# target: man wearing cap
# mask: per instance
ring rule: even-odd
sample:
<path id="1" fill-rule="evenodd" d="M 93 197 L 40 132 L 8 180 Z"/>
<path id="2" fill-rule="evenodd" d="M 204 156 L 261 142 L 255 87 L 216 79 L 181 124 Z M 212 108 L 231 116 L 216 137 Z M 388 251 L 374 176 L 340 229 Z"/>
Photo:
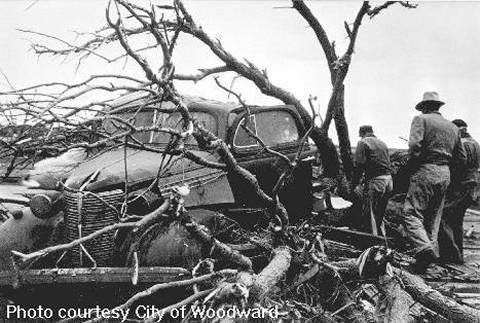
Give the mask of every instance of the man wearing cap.
<path id="1" fill-rule="evenodd" d="M 428 265 L 438 259 L 438 234 L 445 197 L 445 193 L 450 182 L 450 174 L 449 165 L 456 164 L 464 164 L 466 160 L 466 154 L 461 142 L 459 130 L 456 126 L 442 116 L 437 110 L 445 103 L 440 100 L 437 92 L 425 92 L 422 101 L 415 106 L 422 114 L 414 117 L 411 126 L 409 140 L 409 160 L 407 166 L 411 172 L 410 182 L 403 209 L 404 227 L 412 246 L 416 261 L 413 268 L 419 272 L 425 271 Z"/>
<path id="2" fill-rule="evenodd" d="M 439 248 L 440 258 L 442 262 L 451 263 L 463 263 L 463 221 L 467 208 L 471 206 L 476 199 L 476 191 L 478 184 L 478 170 L 480 166 L 480 145 L 470 135 L 467 131 L 467 123 L 461 119 L 457 119 L 452 121 L 459 129 L 463 146 L 466 152 L 467 161 L 465 167 L 452 167 L 451 172 L 451 182 L 447 190 L 445 204 L 439 234 Z"/>
<path id="3" fill-rule="evenodd" d="M 356 167 L 352 181 L 352 187 L 355 188 L 358 184 L 363 174 L 365 174 L 365 184 L 363 188 L 363 194 L 362 219 L 368 222 L 369 226 L 368 230 L 374 234 L 378 234 L 382 232 L 381 227 L 384 213 L 389 196 L 393 189 L 393 181 L 391 175 L 391 168 L 389 154 L 386 144 L 375 136 L 371 125 L 365 125 L 360 127 L 359 134 L 361 138 L 356 147 L 355 158 Z"/>

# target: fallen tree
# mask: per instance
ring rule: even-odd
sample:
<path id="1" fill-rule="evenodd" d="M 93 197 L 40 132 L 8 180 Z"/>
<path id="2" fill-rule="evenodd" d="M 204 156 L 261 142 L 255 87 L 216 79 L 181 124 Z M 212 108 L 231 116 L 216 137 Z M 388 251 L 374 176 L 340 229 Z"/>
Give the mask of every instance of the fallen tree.
<path id="1" fill-rule="evenodd" d="M 293 6 L 312 27 L 326 55 L 331 75 L 332 91 L 324 124 L 319 128 L 314 125 L 314 118 L 290 92 L 271 83 L 266 73 L 250 62 L 238 60 L 198 25 L 181 1 L 177 0 L 170 5 L 144 7 L 122 0 L 115 0 L 108 5 L 106 12 L 107 26 L 86 42 L 79 45 L 66 44 L 67 48 L 58 50 L 36 44 L 32 47 L 39 54 L 65 55 L 80 54 L 82 59 L 91 55 L 109 62 L 113 60 L 99 56 L 98 49 L 112 43 L 120 45 L 126 57 L 135 62 L 145 75 L 143 80 L 124 75 L 96 75 L 78 84 L 51 83 L 5 92 L 4 96 L 15 96 L 16 100 L 7 105 L 7 109 L 24 112 L 31 122 L 50 127 L 59 123 L 76 133 L 86 133 L 96 140 L 65 144 L 65 139 L 45 135 L 37 141 L 40 150 L 55 150 L 58 154 L 72 148 L 101 149 L 111 144 L 125 147 L 125 176 L 121 208 L 110 206 L 121 221 L 64 244 L 59 244 L 29 253 L 13 252 L 16 259 L 14 268 L 20 273 L 33 262 L 48 255 L 69 250 L 106 233 L 130 230 L 134 241 L 129 251 L 127 264 L 132 267 L 132 283 L 136 286 L 142 273 L 140 247 L 144 233 L 152 233 L 157 226 L 174 224 L 182 228 L 187 236 L 190 250 L 206 251 L 191 272 L 192 278 L 155 285 L 137 293 L 114 308 L 127 308 L 168 288 L 183 287 L 187 296 L 162 308 L 163 313 L 202 301 L 208 307 L 214 309 L 236 306 L 243 309 L 278 306 L 285 319 L 322 319 L 326 321 L 346 321 L 369 322 L 375 320 L 375 307 L 382 303 L 366 292 L 366 282 L 378 286 L 387 301 L 385 315 L 379 319 L 388 322 L 409 320 L 412 299 L 448 319 L 472 322 L 479 320 L 478 311 L 462 305 L 437 293 L 413 276 L 391 266 L 390 250 L 372 248 L 360 255 L 364 248 L 389 242 L 381 237 L 309 223 L 312 219 L 296 226 L 291 225 L 288 212 L 279 198 L 279 193 L 292 177 L 308 135 L 314 140 L 321 154 L 326 175 L 338 181 L 330 189 L 342 182 L 336 149 L 327 135 L 330 122 L 334 119 L 340 141 L 344 173 L 348 179 L 352 166 L 348 130 L 344 115 L 344 81 L 348 71 L 360 25 L 365 16 L 373 17 L 394 2 L 375 7 L 363 1 L 351 28 L 346 24 L 349 45 L 344 55 L 339 58 L 320 24 L 302 1 L 293 1 Z M 283 161 L 285 168 L 269 193 L 262 189 L 254 175 L 239 165 L 228 145 L 192 116 L 183 96 L 175 89 L 175 81 L 198 81 L 210 75 L 227 72 L 234 72 L 253 82 L 261 92 L 295 107 L 308 129 L 293 160 L 272 149 L 244 124 L 250 138 L 271 155 Z M 130 214 L 126 202 L 131 189 L 127 174 L 127 147 L 162 153 L 162 167 L 168 156 L 183 156 L 202 166 L 224 170 L 244 182 L 246 189 L 255 193 L 266 211 L 269 224 L 246 233 L 236 226 L 229 231 L 238 231 L 242 241 L 221 241 L 208 227 L 197 223 L 184 207 L 185 187 L 176 186 L 164 204 L 144 216 Z M 116 117 L 111 111 L 114 107 L 108 99 L 82 104 L 66 104 L 94 91 L 146 93 L 153 103 L 170 102 L 181 115 L 182 128 L 175 129 L 161 125 L 142 127 L 129 120 Z M 192 35 L 208 47 L 225 65 L 204 69 L 193 75 L 181 75 L 175 72 L 172 57 L 180 33 Z M 145 48 L 135 48 L 129 40 L 138 35 L 146 35 L 155 41 L 153 47 L 162 50 L 162 64 L 158 71 L 142 54 Z M 205 149 L 215 151 L 221 158 L 217 161 L 205 160 L 191 152 L 185 144 L 193 136 L 201 140 Z M 171 139 L 164 149 L 140 142 L 134 135 L 150 131 L 167 134 Z M 108 134 L 95 126 L 106 120 L 117 122 L 121 131 L 115 134 Z M 61 189 L 83 196 L 88 194 L 107 204 L 98 194 L 71 189 L 64 185 Z M 155 190 L 161 171 L 168 171 L 159 166 L 157 178 L 139 196 Z M 242 111 L 249 113 L 250 107 L 235 93 Z M 77 118 L 79 113 L 91 113 L 87 120 Z M 244 250 L 258 252 L 250 258 Z M 160 313 L 144 320 L 155 321 Z M 26 148 L 19 140 L 11 144 Z M 234 92 L 217 82 L 218 87 Z M 52 87 L 60 91 L 51 94 Z M 94 172 L 87 181 L 96 177 Z M 345 244 L 351 242 L 356 248 Z"/>
<path id="2" fill-rule="evenodd" d="M 443 295 L 429 286 L 420 278 L 408 272 L 398 269 L 394 269 L 394 272 L 397 278 L 400 279 L 403 284 L 405 290 L 412 296 L 414 300 L 451 321 L 458 322 L 480 322 L 480 310 L 472 308 L 468 306 L 460 304 L 452 299 Z"/>
<path id="3" fill-rule="evenodd" d="M 379 281 L 377 285 L 382 293 L 383 298 L 377 303 L 375 311 L 375 316 L 378 317 L 378 321 L 391 323 L 398 322 L 411 322 L 415 320 L 410 313 L 410 309 L 415 303 L 412 297 L 404 289 L 400 280 L 394 277 L 388 276 L 379 277 Z"/>
<path id="4" fill-rule="evenodd" d="M 272 259 L 266 267 L 257 275 L 252 279 L 246 279 L 245 276 L 241 278 L 241 282 L 247 280 L 246 286 L 249 287 L 250 293 L 250 298 L 252 302 L 262 302 L 267 295 L 271 293 L 273 288 L 279 283 L 279 281 L 285 277 L 289 269 L 292 256 L 290 250 L 286 247 L 279 247 L 272 251 Z M 247 286 L 249 282 L 251 282 L 251 286 Z"/>

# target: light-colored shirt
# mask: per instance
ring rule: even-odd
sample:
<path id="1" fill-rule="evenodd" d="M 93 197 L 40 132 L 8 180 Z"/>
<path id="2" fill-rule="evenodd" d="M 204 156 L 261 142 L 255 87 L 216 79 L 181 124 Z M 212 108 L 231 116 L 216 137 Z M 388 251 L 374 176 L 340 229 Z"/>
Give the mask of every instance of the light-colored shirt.
<path id="1" fill-rule="evenodd" d="M 454 124 L 447 120 L 438 112 L 433 112 L 429 113 L 423 114 L 414 117 L 411 126 L 409 141 L 409 153 L 410 157 L 415 159 L 418 164 L 425 164 L 448 165 L 452 163 L 463 165 L 466 161 L 466 153 L 461 141 L 459 130 Z"/>

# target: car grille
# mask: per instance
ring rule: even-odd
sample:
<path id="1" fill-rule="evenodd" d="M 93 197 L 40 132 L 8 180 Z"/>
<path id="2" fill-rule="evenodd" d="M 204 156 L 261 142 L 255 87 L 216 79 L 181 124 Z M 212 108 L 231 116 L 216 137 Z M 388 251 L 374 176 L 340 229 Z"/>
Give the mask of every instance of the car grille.
<path id="1" fill-rule="evenodd" d="M 92 194 L 84 194 L 69 192 L 64 192 L 65 206 L 64 213 L 66 236 L 67 241 L 69 242 L 92 233 L 107 226 L 118 222 L 118 216 L 117 212 L 106 204 L 107 203 L 115 208 L 121 204 L 123 195 L 121 190 L 112 191 Z M 95 261 L 97 266 L 107 266 L 113 252 L 114 246 L 114 237 L 115 231 L 111 231 L 104 234 L 82 244 Z M 80 252 L 81 246 L 75 246 L 70 252 L 72 264 L 77 267 L 91 266 L 92 264 L 85 252 Z M 79 224 L 81 224 L 81 231 L 79 225 Z"/>

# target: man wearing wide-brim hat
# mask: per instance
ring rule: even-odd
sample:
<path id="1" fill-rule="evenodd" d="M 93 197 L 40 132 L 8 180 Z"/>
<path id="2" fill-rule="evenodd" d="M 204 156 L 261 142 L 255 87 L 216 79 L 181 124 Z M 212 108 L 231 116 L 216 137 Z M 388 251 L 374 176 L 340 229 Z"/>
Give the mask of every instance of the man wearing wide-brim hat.
<path id="1" fill-rule="evenodd" d="M 416 110 L 422 111 L 426 108 L 431 108 L 438 111 L 439 108 L 445 104 L 445 102 L 444 102 L 439 99 L 439 95 L 438 93 L 434 91 L 429 91 L 431 92 L 425 92 L 422 99 L 415 107 Z"/>
<path id="2" fill-rule="evenodd" d="M 416 261 L 413 268 L 420 272 L 424 271 L 430 263 L 435 262 L 438 258 L 438 234 L 445 197 L 445 193 L 450 181 L 450 172 L 449 167 L 452 163 L 459 164 L 465 164 L 466 154 L 460 139 L 460 134 L 457 127 L 441 115 L 438 110 L 444 103 L 439 97 L 438 92 L 424 92 L 423 99 L 414 107 L 423 113 L 414 117 L 411 125 L 409 141 L 409 159 L 408 166 L 411 171 L 410 183 L 403 209 L 404 225 L 407 236 L 412 245 Z"/>

